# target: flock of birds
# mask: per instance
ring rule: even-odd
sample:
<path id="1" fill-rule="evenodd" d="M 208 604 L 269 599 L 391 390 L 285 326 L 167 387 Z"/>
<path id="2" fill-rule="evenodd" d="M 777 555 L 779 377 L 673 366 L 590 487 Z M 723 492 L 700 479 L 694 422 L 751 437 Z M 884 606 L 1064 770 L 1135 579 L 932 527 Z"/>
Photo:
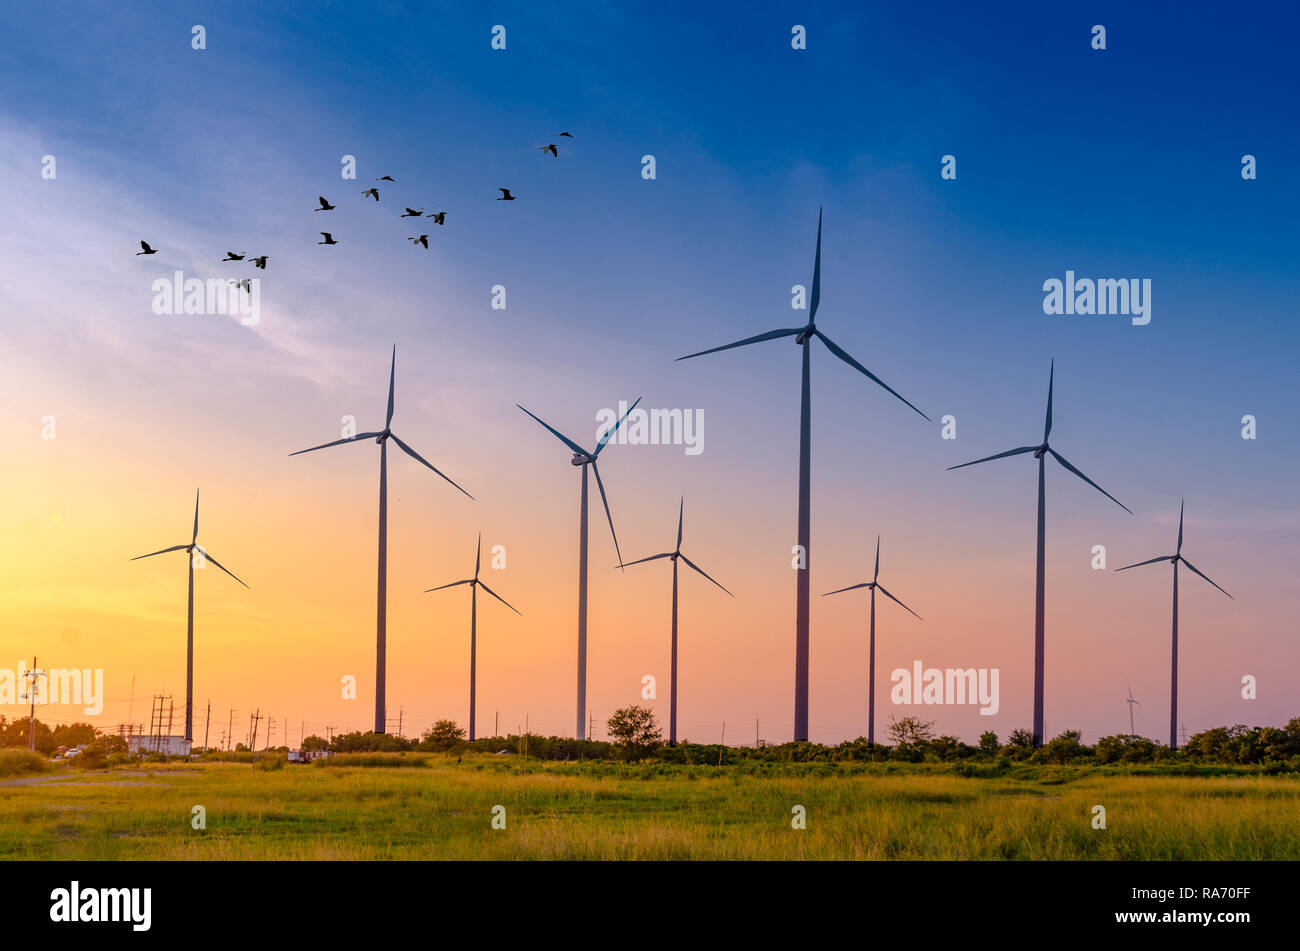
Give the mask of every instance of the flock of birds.
<path id="1" fill-rule="evenodd" d="M 416 209 L 406 207 L 400 218 L 418 218 L 427 217 L 439 226 L 445 226 L 446 210 L 426 214 L 424 208 Z M 247 258 L 244 252 L 227 251 L 221 263 L 243 261 Z M 324 196 L 318 196 L 319 206 L 312 211 L 327 212 L 335 210 L 338 206 L 329 202 Z M 261 255 L 246 259 L 255 267 L 265 271 L 269 255 Z M 373 186 L 362 191 L 362 198 L 372 198 L 377 204 L 380 200 L 379 186 Z M 336 245 L 340 243 L 330 231 L 317 232 L 324 238 L 317 245 Z M 406 239 L 427 250 L 429 234 L 414 235 Z M 513 201 L 518 198 L 507 187 L 498 187 L 501 194 L 496 200 L 503 201 Z M 135 255 L 155 255 L 159 251 L 141 239 L 142 250 Z M 251 281 L 247 278 L 229 281 L 251 294 Z M 553 142 L 538 148 L 554 157 L 558 157 L 558 146 Z M 375 178 L 376 182 L 397 183 L 390 174 Z M 572 133 L 566 131 L 556 133 L 556 137 L 573 138 Z"/>

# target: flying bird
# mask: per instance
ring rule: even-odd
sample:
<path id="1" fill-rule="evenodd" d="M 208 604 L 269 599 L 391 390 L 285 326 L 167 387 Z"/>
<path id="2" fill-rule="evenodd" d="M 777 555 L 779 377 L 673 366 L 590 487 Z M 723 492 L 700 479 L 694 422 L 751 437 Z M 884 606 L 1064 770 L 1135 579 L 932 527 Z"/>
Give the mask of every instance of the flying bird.
<path id="1" fill-rule="evenodd" d="M 417 211 L 411 208 L 407 207 L 404 214 L 399 217 L 419 217 L 423 215 L 423 208 Z"/>
<path id="2" fill-rule="evenodd" d="M 421 244 L 426 250 L 428 247 L 427 234 L 424 234 L 417 237 L 411 237 L 407 239 L 417 244 Z"/>
<path id="3" fill-rule="evenodd" d="M 378 181 L 383 180 L 381 181 L 396 182 L 391 176 L 386 175 L 375 179 Z"/>
<path id="4" fill-rule="evenodd" d="M 434 220 L 435 223 L 441 226 L 445 224 L 445 217 L 446 211 L 436 213 L 432 213 L 427 216 Z"/>
<path id="5" fill-rule="evenodd" d="M 334 245 L 338 243 L 333 237 L 331 233 L 321 232 L 322 236 L 326 239 L 323 241 L 318 243 L 318 245 Z"/>
<path id="6" fill-rule="evenodd" d="M 312 210 L 317 211 L 325 211 L 334 210 L 336 206 L 329 203 L 324 196 L 318 196 L 321 207 Z"/>
<path id="7" fill-rule="evenodd" d="M 545 152 L 550 152 L 554 157 L 558 157 L 558 153 L 557 148 L 555 144 L 549 144 L 538 149 Z"/>
<path id="8" fill-rule="evenodd" d="M 497 189 L 502 192 L 502 196 L 495 200 L 505 200 L 509 201 L 516 200 L 516 197 L 512 195 L 508 188 L 501 188 Z"/>
<path id="9" fill-rule="evenodd" d="M 363 197 L 373 197 L 377 203 L 379 200 L 379 192 L 377 188 L 371 188 L 363 191 Z"/>
<path id="10" fill-rule="evenodd" d="M 141 241 L 140 244 L 143 250 L 136 253 L 136 256 L 143 255 L 150 255 L 158 253 L 156 249 L 153 249 L 146 241 Z"/>
<path id="11" fill-rule="evenodd" d="M 243 253 L 236 253 L 232 251 L 227 251 L 227 257 L 222 259 L 223 262 L 244 260 L 245 254 Z"/>
<path id="12" fill-rule="evenodd" d="M 242 289 L 251 294 L 251 281 L 246 278 L 235 281 L 229 281 L 228 283 L 237 285 Z"/>
<path id="13" fill-rule="evenodd" d="M 571 133 L 566 131 L 555 134 L 558 136 L 565 137 L 573 137 Z"/>
<path id="14" fill-rule="evenodd" d="M 268 258 L 267 254 L 262 256 L 250 258 L 250 261 L 254 266 L 260 269 L 265 269 Z"/>

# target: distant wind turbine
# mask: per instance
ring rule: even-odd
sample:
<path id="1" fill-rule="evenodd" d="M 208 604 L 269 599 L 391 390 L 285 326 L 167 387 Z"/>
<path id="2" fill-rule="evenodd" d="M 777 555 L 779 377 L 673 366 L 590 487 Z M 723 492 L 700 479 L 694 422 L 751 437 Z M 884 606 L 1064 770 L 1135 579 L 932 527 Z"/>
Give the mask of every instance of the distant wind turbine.
<path id="1" fill-rule="evenodd" d="M 1050 447 L 1048 441 L 1052 425 L 1054 369 L 1054 359 L 1049 370 L 1049 391 L 1042 445 L 1022 447 L 948 468 L 951 470 L 1019 454 L 1032 453 L 1038 462 L 1037 573 L 1036 580 L 1035 649 L 1034 725 L 1033 730 L 1035 747 L 1043 743 L 1044 692 L 1045 544 L 1045 457 L 1048 453 L 1063 467 L 1105 495 L 1130 514 L 1130 510 Z"/>
<path id="2" fill-rule="evenodd" d="M 385 733 L 386 640 L 387 513 L 387 442 L 390 438 L 403 451 L 442 478 L 469 498 L 474 498 L 394 434 L 390 428 L 394 410 L 395 350 L 394 344 L 391 364 L 385 427 L 383 431 L 362 433 L 289 454 L 295 455 L 372 438 L 381 446 L 379 494 L 379 511 L 376 684 L 375 713 L 375 734 Z"/>
<path id="3" fill-rule="evenodd" d="M 586 707 L 588 532 L 588 466 L 594 472 L 611 531 L 620 565 L 622 561 L 604 487 L 598 470 L 597 459 L 618 428 L 640 401 L 639 397 L 632 405 L 598 441 L 594 449 L 589 452 L 520 405 L 516 405 L 555 436 L 573 452 L 571 464 L 582 469 L 580 512 L 578 634 L 577 715 L 576 739 L 585 739 Z"/>
<path id="4" fill-rule="evenodd" d="M 522 614 L 479 579 L 481 559 L 481 534 L 480 532 L 476 556 L 475 573 L 472 578 L 454 582 L 426 590 L 424 594 L 466 584 L 471 586 L 471 635 L 470 680 L 469 733 L 469 741 L 473 742 L 475 737 L 476 691 L 476 635 L 477 589 L 480 585 L 489 594 L 517 614 Z"/>
<path id="5" fill-rule="evenodd" d="M 1141 705 L 1140 702 L 1133 698 L 1130 685 L 1128 689 L 1128 698 L 1126 702 L 1128 703 L 1130 710 L 1130 738 L 1135 737 L 1135 729 L 1133 715 L 1133 704 Z"/>
<path id="6" fill-rule="evenodd" d="M 791 336 L 802 349 L 802 362 L 798 518 L 798 546 L 803 558 L 803 568 L 797 572 L 794 740 L 808 740 L 810 552 L 810 456 L 811 420 L 810 397 L 810 343 L 815 336 L 837 357 L 886 390 L 927 420 L 927 416 L 867 369 L 817 328 L 815 323 L 820 297 L 820 265 L 822 218 L 819 210 L 817 242 L 808 323 L 800 328 L 778 329 L 725 345 L 678 358 L 682 360 L 765 341 Z"/>
<path id="7" fill-rule="evenodd" d="M 626 564 L 620 563 L 619 568 L 666 558 L 671 559 L 673 567 L 671 642 L 670 730 L 669 745 L 674 747 L 677 741 L 678 653 L 678 559 L 682 560 L 691 568 L 734 598 L 732 593 L 696 565 L 681 552 L 681 547 L 683 528 L 684 496 L 679 505 L 679 520 L 676 545 L 675 550 L 640 559 Z"/>
<path id="8" fill-rule="evenodd" d="M 1173 555 L 1164 555 L 1131 565 L 1125 566 L 1115 570 L 1120 571 L 1136 567 L 1168 561 L 1173 565 L 1172 638 L 1171 705 L 1170 728 L 1170 749 L 1177 748 L 1178 657 L 1178 570 L 1180 564 L 1185 565 L 1188 569 L 1208 582 L 1230 598 L 1236 600 L 1228 592 L 1210 579 L 1181 555 L 1183 540 L 1183 503 L 1180 499 L 1180 510 L 1179 527 L 1176 551 Z"/>
<path id="9" fill-rule="evenodd" d="M 875 653 L 875 641 L 876 593 L 877 589 L 887 597 L 921 620 L 920 616 L 878 583 L 880 544 L 880 537 L 878 534 L 875 567 L 872 581 L 834 590 L 822 596 L 827 596 L 863 588 L 869 588 L 871 592 L 869 633 L 869 697 L 868 742 L 874 744 Z"/>
<path id="10" fill-rule="evenodd" d="M 196 503 L 191 543 L 177 545 L 130 559 L 137 560 L 175 551 L 186 551 L 188 566 L 187 657 L 186 701 L 185 712 L 185 741 L 192 741 L 193 696 L 194 592 L 194 553 L 197 548 L 201 568 L 206 562 L 210 562 L 246 588 L 246 584 L 218 562 L 204 547 L 197 544 L 199 501 L 199 490 L 196 490 Z"/>

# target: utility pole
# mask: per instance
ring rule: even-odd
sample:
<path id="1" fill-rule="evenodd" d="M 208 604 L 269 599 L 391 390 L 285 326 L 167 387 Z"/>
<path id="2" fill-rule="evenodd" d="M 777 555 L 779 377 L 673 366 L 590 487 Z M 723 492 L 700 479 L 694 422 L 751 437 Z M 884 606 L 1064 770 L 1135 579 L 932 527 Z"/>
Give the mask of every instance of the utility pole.
<path id="1" fill-rule="evenodd" d="M 332 744 L 332 735 L 335 727 L 331 725 L 326 725 L 327 739 L 327 743 Z"/>
<path id="2" fill-rule="evenodd" d="M 34 655 L 31 669 L 24 675 L 28 681 L 27 697 L 30 701 L 29 726 L 29 750 L 35 752 L 35 720 L 34 713 L 37 691 L 37 680 L 44 673 L 37 669 L 37 659 Z"/>
<path id="3" fill-rule="evenodd" d="M 589 709 L 589 725 L 587 733 L 587 738 L 592 740 L 594 731 L 594 712 Z"/>
<path id="4" fill-rule="evenodd" d="M 759 719 L 756 715 L 755 726 L 755 748 L 757 749 L 759 746 Z"/>
<path id="5" fill-rule="evenodd" d="M 268 727 L 266 739 L 266 746 L 264 747 L 264 751 L 268 751 L 270 746 L 271 739 L 273 735 L 275 726 L 275 719 L 272 717 L 268 717 Z"/>
<path id="6" fill-rule="evenodd" d="M 399 705 L 399 713 L 397 734 L 400 739 L 402 735 L 402 729 L 404 709 L 403 706 Z"/>
<path id="7" fill-rule="evenodd" d="M 722 728 L 722 737 L 720 742 L 719 755 L 719 761 L 718 765 L 720 766 L 722 762 L 722 758 L 725 741 L 725 721 L 723 721 Z"/>
<path id="8" fill-rule="evenodd" d="M 203 747 L 206 752 L 208 745 L 211 711 L 210 699 L 207 704 L 207 711 L 205 729 L 205 737 Z"/>
<path id="9" fill-rule="evenodd" d="M 257 708 L 256 712 L 251 718 L 251 730 L 249 747 L 250 751 L 255 749 L 255 744 L 259 723 L 262 718 L 260 716 L 260 708 Z"/>
<path id="10" fill-rule="evenodd" d="M 499 709 L 497 709 L 495 713 L 494 728 L 494 738 L 499 737 Z"/>
<path id="11" fill-rule="evenodd" d="M 225 747 L 228 752 L 230 748 L 230 743 L 233 737 L 233 721 L 236 712 L 234 708 L 230 708 L 228 727 L 226 734 L 226 740 Z"/>

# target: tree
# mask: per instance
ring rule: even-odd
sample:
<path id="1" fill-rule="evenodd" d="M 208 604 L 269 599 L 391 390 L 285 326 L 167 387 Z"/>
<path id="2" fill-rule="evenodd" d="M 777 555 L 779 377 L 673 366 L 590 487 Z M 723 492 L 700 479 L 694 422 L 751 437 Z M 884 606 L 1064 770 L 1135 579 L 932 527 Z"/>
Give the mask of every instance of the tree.
<path id="1" fill-rule="evenodd" d="M 933 739 L 934 721 L 924 721 L 912 716 L 896 719 L 891 715 L 887 732 L 896 745 L 905 746 L 928 743 Z"/>
<path id="2" fill-rule="evenodd" d="M 329 745 L 326 739 L 317 735 L 311 735 L 303 739 L 301 746 L 304 751 L 314 751 L 327 750 Z"/>
<path id="3" fill-rule="evenodd" d="M 448 751 L 459 745 L 464 739 L 466 731 L 458 726 L 455 721 L 448 719 L 443 719 L 437 721 L 422 734 L 421 747 L 428 750 Z"/>
<path id="4" fill-rule="evenodd" d="M 617 710 L 607 723 L 607 729 L 624 758 L 630 761 L 642 759 L 653 753 L 656 748 L 662 745 L 663 739 L 662 732 L 651 710 L 634 705 Z"/>
<path id="5" fill-rule="evenodd" d="M 979 742 L 979 747 L 982 752 L 993 754 L 997 753 L 1000 747 L 998 736 L 994 731 L 987 731 L 981 734 Z"/>

